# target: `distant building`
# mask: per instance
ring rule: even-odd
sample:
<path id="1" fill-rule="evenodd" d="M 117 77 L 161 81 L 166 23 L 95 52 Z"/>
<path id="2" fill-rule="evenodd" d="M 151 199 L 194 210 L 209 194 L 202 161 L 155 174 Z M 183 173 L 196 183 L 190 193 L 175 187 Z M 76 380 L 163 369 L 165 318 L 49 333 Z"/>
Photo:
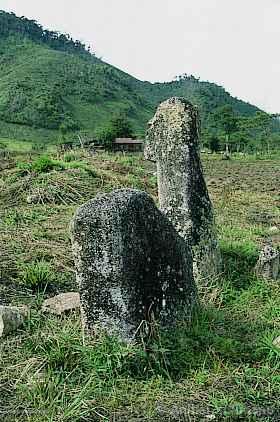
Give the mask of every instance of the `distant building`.
<path id="1" fill-rule="evenodd" d="M 136 152 L 139 152 L 143 150 L 143 141 L 141 140 L 137 140 L 130 138 L 116 138 L 113 143 L 113 150 L 116 151 Z"/>

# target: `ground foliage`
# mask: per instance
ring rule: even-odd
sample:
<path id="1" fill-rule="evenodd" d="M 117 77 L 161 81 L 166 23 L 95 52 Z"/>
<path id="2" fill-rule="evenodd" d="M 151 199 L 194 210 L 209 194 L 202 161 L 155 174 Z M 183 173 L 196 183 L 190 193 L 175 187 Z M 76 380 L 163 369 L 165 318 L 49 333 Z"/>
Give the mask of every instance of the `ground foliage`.
<path id="1" fill-rule="evenodd" d="M 279 159 L 271 158 L 240 157 L 224 162 L 219 155 L 204 155 L 203 162 L 212 199 L 215 206 L 217 223 L 225 267 L 219 278 L 207 281 L 199 290 L 201 305 L 190 326 L 183 324 L 173 332 L 162 332 L 154 325 L 154 336 L 145 344 L 126 346 L 111 338 L 88 340 L 82 338 L 79 315 L 74 314 L 59 318 L 42 314 L 40 308 L 43 299 L 59 292 L 76 290 L 68 228 L 75 209 L 97 193 L 123 187 L 132 187 L 146 190 L 156 199 L 156 180 L 153 165 L 144 161 L 141 155 L 101 154 L 91 156 L 85 151 L 77 150 L 67 154 L 28 152 L 8 152 L 1 158 L 0 189 L 0 268 L 1 272 L 0 303 L 27 304 L 32 308 L 30 318 L 23 329 L 0 342 L 0 417 L 1 421 L 155 421 L 194 421 L 213 420 L 278 421 L 280 413 L 280 352 L 272 343 L 280 333 L 280 306 L 279 283 L 265 281 L 256 277 L 253 270 L 260 246 L 271 237 L 277 245 L 280 241 L 279 231 L 271 234 L 270 227 L 280 225 L 279 196 Z"/>

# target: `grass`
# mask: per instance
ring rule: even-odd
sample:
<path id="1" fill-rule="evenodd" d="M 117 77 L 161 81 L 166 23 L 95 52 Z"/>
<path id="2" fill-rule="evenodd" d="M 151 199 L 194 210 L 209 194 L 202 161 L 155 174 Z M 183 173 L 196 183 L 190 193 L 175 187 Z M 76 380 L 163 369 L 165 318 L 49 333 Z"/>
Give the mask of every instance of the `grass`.
<path id="1" fill-rule="evenodd" d="M 29 140 L 24 140 L 4 138 L 0 138 L 0 150 L 2 148 L 1 147 L 7 149 L 11 152 L 17 153 L 20 154 L 25 153 L 29 153 L 33 151 L 41 151 L 42 149 L 48 152 L 49 152 L 53 153 L 56 149 L 56 147 L 52 144 L 51 143 L 45 144 L 41 142 L 33 142 Z"/>
<path id="2" fill-rule="evenodd" d="M 39 287 L 43 288 L 50 284 L 54 281 L 55 277 L 52 270 L 51 265 L 47 262 L 41 260 L 41 261 L 29 263 L 24 265 L 20 265 L 19 276 L 19 283 L 21 283 L 25 286 L 34 289 Z"/>
<path id="3" fill-rule="evenodd" d="M 32 147 L 32 142 L 30 141 L 22 141 L 11 139 L 4 138 L 0 138 L 1 147 L 2 145 L 5 149 L 7 148 L 10 150 L 8 151 L 17 152 L 27 152 L 31 151 Z"/>
<path id="4" fill-rule="evenodd" d="M 16 304 L 24 303 L 30 305 L 31 315 L 22 330 L 0 341 L 0 421 L 60 421 L 204 421 L 212 420 L 235 421 L 278 421 L 280 416 L 280 350 L 272 343 L 280 334 L 280 286 L 278 282 L 269 282 L 255 277 L 254 268 L 259 250 L 268 237 L 279 245 L 279 235 L 271 234 L 270 227 L 280 225 L 279 196 L 275 180 L 279 180 L 279 160 L 233 160 L 229 162 L 204 156 L 204 165 L 210 193 L 215 206 L 217 225 L 225 267 L 220 277 L 199 288 L 200 308 L 194 317 L 191 325 L 183 324 L 171 332 L 155 329 L 155 336 L 145 344 L 124 345 L 112 338 L 84 339 L 80 327 L 80 316 L 76 314 L 60 317 L 45 315 L 40 310 L 43 299 L 56 293 L 76 289 L 68 230 L 69 223 L 76 208 L 99 192 L 105 192 L 125 186 L 147 190 L 156 200 L 156 183 L 153 165 L 144 161 L 142 155 L 100 154 L 91 157 L 81 151 L 75 151 L 75 159 L 69 159 L 62 154 L 49 154 L 49 159 L 61 164 L 60 169 L 54 167 L 46 172 L 31 170 L 19 174 L 18 161 L 34 165 L 41 156 L 34 152 L 25 154 L 14 153 L 3 160 L 0 181 L 0 216 L 1 268 L 0 302 Z"/>

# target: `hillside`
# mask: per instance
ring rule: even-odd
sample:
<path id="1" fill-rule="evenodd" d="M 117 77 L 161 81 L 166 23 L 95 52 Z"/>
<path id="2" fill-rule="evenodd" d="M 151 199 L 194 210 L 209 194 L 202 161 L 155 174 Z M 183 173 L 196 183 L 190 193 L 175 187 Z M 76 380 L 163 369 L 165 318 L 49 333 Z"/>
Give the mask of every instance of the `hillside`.
<path id="1" fill-rule="evenodd" d="M 209 82 L 201 82 L 193 77 L 184 77 L 172 82 L 154 84 L 140 81 L 99 59 L 89 52 L 84 45 L 66 35 L 45 30 L 35 22 L 1 11 L 0 19 L 0 136 L 22 139 L 55 139 L 62 124 L 70 131 L 84 130 L 93 135 L 104 126 L 112 114 L 121 111 L 128 116 L 137 134 L 143 135 L 146 123 L 152 115 L 157 104 L 168 97 L 176 95 L 186 97 L 199 107 L 204 125 L 207 115 L 218 107 L 224 105 L 231 105 L 234 111 L 243 116 L 252 116 L 259 108 L 232 97 L 221 87 Z"/>

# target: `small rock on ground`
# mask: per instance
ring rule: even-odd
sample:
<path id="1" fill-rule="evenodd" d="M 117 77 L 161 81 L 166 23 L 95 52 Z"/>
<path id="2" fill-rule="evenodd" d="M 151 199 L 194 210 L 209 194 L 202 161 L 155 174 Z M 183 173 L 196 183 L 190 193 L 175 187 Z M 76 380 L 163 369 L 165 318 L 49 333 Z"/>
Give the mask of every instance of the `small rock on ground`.
<path id="1" fill-rule="evenodd" d="M 42 307 L 42 311 L 45 312 L 51 313 L 57 315 L 61 315 L 66 312 L 78 309 L 80 308 L 80 297 L 79 293 L 75 292 L 66 292 L 68 293 L 63 293 L 48 299 L 43 302 Z"/>
<path id="2" fill-rule="evenodd" d="M 279 336 L 273 341 L 273 345 L 277 347 L 279 350 L 280 348 L 280 336 Z"/>
<path id="3" fill-rule="evenodd" d="M 13 306 L 0 306 L 0 337 L 2 337 L 16 330 L 23 325 L 24 322 L 28 315 L 28 307 L 24 305 L 19 307 Z"/>

